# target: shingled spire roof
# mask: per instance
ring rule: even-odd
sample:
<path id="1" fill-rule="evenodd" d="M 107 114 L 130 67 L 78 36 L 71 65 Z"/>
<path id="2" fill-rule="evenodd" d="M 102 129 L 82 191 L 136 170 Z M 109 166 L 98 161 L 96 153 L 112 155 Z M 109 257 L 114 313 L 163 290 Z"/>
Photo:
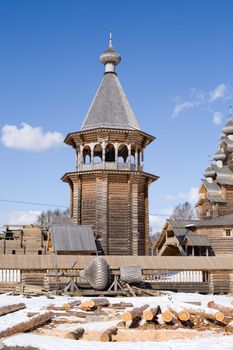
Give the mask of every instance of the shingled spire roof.
<path id="1" fill-rule="evenodd" d="M 133 130 L 140 130 L 138 123 L 115 72 L 115 66 L 120 62 L 121 56 L 112 48 L 112 43 L 111 32 L 110 34 L 110 40 L 108 49 L 100 56 L 100 60 L 105 66 L 105 74 L 88 112 L 81 128 L 82 131 L 98 128 L 107 128 Z"/>

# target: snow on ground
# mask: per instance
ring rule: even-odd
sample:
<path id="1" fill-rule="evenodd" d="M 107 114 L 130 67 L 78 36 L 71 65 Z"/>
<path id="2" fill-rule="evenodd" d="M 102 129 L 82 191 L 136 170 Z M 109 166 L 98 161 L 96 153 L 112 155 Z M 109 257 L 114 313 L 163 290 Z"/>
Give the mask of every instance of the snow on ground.
<path id="1" fill-rule="evenodd" d="M 22 334 L 20 335 L 13 336 L 3 341 L 4 345 L 11 346 L 31 346 L 43 350 L 52 350 L 56 349 L 61 350 L 75 350 L 79 349 L 92 350 L 123 350 L 182 350 L 196 350 L 202 347 L 206 350 L 233 350 L 233 336 L 215 336 L 202 339 L 186 340 L 146 342 L 134 342 L 107 343 L 92 341 L 78 341 L 46 336 L 41 336 L 33 334 Z"/>
<path id="2" fill-rule="evenodd" d="M 77 341 L 50 336 L 28 333 L 16 335 L 3 340 L 3 343 L 8 346 L 32 346 L 42 350 L 52 350 L 56 349 L 60 350 L 67 349 L 71 350 L 79 348 L 81 349 L 85 347 L 85 350 L 94 349 L 96 350 L 101 349 L 122 350 L 123 346 L 125 350 L 155 350 L 159 349 L 164 350 L 180 350 L 189 348 L 189 350 L 199 349 L 202 345 L 206 350 L 209 349 L 233 350 L 233 335 L 217 335 L 212 332 L 202 332 L 202 336 L 197 339 L 191 339 L 158 341 L 144 342 L 140 341 L 136 342 L 103 343 L 94 341 Z M 23 296 L 13 296 L 4 293 L 0 297 L 0 307 L 6 305 L 24 302 L 28 308 L 0 317 L 0 331 L 21 322 L 28 321 L 27 312 L 38 312 L 42 313 L 46 311 L 47 307 L 52 304 L 59 306 L 71 301 L 78 300 L 84 301 L 91 298 L 84 297 L 80 298 L 74 298 L 62 296 L 57 296 L 50 300 L 46 296 L 27 298 Z M 171 302 L 178 303 L 189 301 L 196 301 L 201 302 L 204 308 L 209 301 L 213 300 L 218 303 L 223 305 L 230 306 L 233 301 L 233 296 L 207 295 L 202 295 L 194 293 L 169 293 L 171 294 L 154 297 L 134 297 L 128 298 L 124 297 L 118 298 L 108 298 L 110 302 L 114 303 L 123 302 L 131 302 L 136 307 L 148 304 L 152 307 L 156 305 L 166 305 Z M 83 327 L 87 330 L 101 331 L 116 324 L 119 320 L 114 321 L 81 323 Z M 70 330 L 74 329 L 74 323 L 67 325 L 60 324 L 58 327 L 62 329 Z"/>

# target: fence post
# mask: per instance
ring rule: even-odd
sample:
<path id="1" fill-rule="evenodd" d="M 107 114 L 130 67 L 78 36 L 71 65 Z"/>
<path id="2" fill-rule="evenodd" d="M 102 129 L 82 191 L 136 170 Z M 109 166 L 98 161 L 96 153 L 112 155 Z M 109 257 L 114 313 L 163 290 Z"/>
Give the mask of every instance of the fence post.
<path id="1" fill-rule="evenodd" d="M 213 271 L 209 271 L 209 292 L 210 294 L 214 294 L 214 275 Z"/>

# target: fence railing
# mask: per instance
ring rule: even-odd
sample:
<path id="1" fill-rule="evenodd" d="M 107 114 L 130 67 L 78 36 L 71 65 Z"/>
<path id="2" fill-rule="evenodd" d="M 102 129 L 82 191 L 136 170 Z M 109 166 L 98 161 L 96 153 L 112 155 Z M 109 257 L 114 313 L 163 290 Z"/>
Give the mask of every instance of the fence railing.
<path id="1" fill-rule="evenodd" d="M 200 283 L 209 282 L 209 272 L 207 271 L 178 271 L 180 272 L 174 271 L 167 271 L 167 272 L 155 274 L 148 274 L 144 275 L 144 279 L 146 282 L 167 283 L 173 283 L 171 282 L 180 283 Z"/>
<path id="2" fill-rule="evenodd" d="M 20 270 L 11 270 L 4 269 L 0 270 L 0 284 L 3 283 L 19 283 L 21 280 L 21 274 Z"/>

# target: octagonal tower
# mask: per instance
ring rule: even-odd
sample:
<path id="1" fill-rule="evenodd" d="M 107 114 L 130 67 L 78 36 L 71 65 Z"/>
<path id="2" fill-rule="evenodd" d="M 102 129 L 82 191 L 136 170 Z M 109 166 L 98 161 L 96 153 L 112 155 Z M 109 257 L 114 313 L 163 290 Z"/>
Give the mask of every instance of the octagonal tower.
<path id="1" fill-rule="evenodd" d="M 70 199 L 71 216 L 76 224 L 92 225 L 96 236 L 99 248 L 102 254 L 111 255 L 148 255 L 149 222 L 148 211 L 148 187 L 151 182 L 157 180 L 157 176 L 144 172 L 144 148 L 153 141 L 154 137 L 140 130 L 139 126 L 115 72 L 116 65 L 120 63 L 121 57 L 113 48 L 110 34 L 109 48 L 99 57 L 105 68 L 105 73 L 99 88 L 86 116 L 80 131 L 69 133 L 64 142 L 74 148 L 76 153 L 76 171 L 67 173 L 61 179 L 70 185 L 71 195 Z"/>

